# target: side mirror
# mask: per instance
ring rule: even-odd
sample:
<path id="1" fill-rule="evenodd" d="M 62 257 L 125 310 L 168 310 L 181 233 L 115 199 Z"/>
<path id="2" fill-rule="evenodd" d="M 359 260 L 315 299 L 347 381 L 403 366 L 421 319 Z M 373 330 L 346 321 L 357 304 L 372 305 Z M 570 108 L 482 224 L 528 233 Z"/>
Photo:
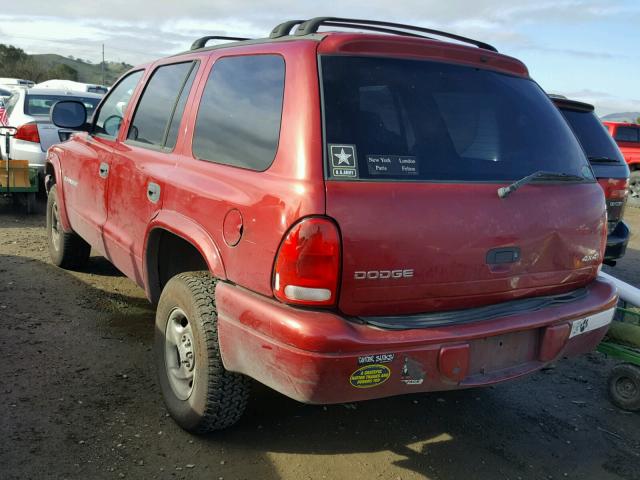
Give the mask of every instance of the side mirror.
<path id="1" fill-rule="evenodd" d="M 50 113 L 50 119 L 53 124 L 61 128 L 65 128 L 77 130 L 86 130 L 87 112 L 85 105 L 81 102 L 73 100 L 63 100 L 54 104 Z"/>

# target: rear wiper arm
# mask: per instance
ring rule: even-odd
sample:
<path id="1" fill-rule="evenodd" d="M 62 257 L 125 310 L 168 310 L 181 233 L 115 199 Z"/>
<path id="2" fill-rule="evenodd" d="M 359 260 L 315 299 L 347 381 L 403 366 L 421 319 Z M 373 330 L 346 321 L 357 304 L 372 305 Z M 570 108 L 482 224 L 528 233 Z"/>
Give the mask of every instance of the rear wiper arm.
<path id="1" fill-rule="evenodd" d="M 590 162 L 597 163 L 617 163 L 618 161 L 617 159 L 605 156 L 589 156 L 588 159 Z"/>
<path id="2" fill-rule="evenodd" d="M 510 194 L 521 187 L 531 182 L 541 178 L 565 181 L 585 181 L 584 177 L 576 175 L 558 172 L 538 171 L 519 179 L 506 187 L 500 187 L 497 191 L 499 198 L 505 198 Z"/>

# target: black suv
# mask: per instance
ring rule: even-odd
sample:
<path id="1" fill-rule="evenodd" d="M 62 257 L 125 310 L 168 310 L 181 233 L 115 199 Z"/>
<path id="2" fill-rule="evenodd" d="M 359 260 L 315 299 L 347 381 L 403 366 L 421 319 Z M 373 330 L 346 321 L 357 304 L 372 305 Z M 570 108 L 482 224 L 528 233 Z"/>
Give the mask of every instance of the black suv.
<path id="1" fill-rule="evenodd" d="M 605 193 L 608 219 L 608 235 L 604 263 L 613 266 L 616 260 L 624 256 L 630 233 L 628 226 L 622 219 L 628 194 L 630 172 L 624 157 L 616 144 L 594 112 L 594 106 L 589 104 L 568 99 L 558 95 L 549 95 L 553 101 L 560 110 L 571 127 L 583 147 L 598 181 L 603 188 Z"/>

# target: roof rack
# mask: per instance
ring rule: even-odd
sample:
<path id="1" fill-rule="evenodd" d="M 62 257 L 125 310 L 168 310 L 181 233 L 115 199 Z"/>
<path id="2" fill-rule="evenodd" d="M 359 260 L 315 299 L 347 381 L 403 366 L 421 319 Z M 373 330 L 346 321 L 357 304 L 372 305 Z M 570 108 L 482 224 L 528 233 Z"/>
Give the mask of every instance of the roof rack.
<path id="1" fill-rule="evenodd" d="M 221 40 L 240 41 L 251 40 L 248 38 L 237 37 L 221 36 L 205 36 L 198 39 L 191 45 L 190 50 L 195 50 L 199 49 L 204 48 L 209 40 Z"/>
<path id="2" fill-rule="evenodd" d="M 273 39 L 274 38 L 279 38 L 284 36 L 288 36 L 290 33 L 292 28 L 297 25 L 301 24 L 305 22 L 305 20 L 291 20 L 282 23 L 276 26 L 271 32 L 269 37 Z"/>
<path id="3" fill-rule="evenodd" d="M 270 38 L 273 39 L 288 36 L 294 26 L 302 24 L 306 22 L 305 20 L 293 20 L 291 21 L 283 22 L 275 27 L 270 34 Z M 430 38 L 422 35 L 397 30 L 365 25 L 361 25 L 356 28 L 364 30 L 369 30 L 415 37 L 424 38 Z M 335 26 L 348 28 L 352 25 L 348 23 L 336 22 L 333 21 L 324 23 L 325 26 Z"/>
<path id="4" fill-rule="evenodd" d="M 293 35 L 300 36 L 316 33 L 320 26 L 334 26 L 346 28 L 369 30 L 408 36 L 424 38 L 431 38 L 426 36 L 404 31 L 407 30 L 430 34 L 477 46 L 482 49 L 497 52 L 498 50 L 493 46 L 489 44 L 462 36 L 433 29 L 397 23 L 371 20 L 354 19 L 335 17 L 316 17 L 303 22 L 297 21 L 286 22 L 277 26 L 271 33 L 271 38 L 275 38 L 288 35 L 291 29 L 296 25 L 298 26 Z"/>

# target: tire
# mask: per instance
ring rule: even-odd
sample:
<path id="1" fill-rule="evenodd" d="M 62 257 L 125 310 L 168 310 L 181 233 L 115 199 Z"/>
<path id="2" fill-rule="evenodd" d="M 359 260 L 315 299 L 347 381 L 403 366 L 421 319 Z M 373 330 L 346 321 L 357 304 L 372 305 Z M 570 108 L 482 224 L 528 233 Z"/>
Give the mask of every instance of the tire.
<path id="1" fill-rule="evenodd" d="M 89 258 L 91 249 L 90 245 L 86 242 L 73 231 L 65 231 L 59 219 L 57 193 L 57 186 L 53 185 L 48 195 L 46 213 L 46 220 L 49 254 L 53 264 L 65 269 L 76 269 L 85 266 Z"/>
<path id="2" fill-rule="evenodd" d="M 174 276 L 164 287 L 157 307 L 155 335 L 155 358 L 162 394 L 169 413 L 182 428 L 190 432 L 201 434 L 230 427 L 239 420 L 247 405 L 250 388 L 249 378 L 239 374 L 230 372 L 224 368 L 220 354 L 217 330 L 217 313 L 215 305 L 215 280 L 206 272 L 189 272 Z"/>
<path id="3" fill-rule="evenodd" d="M 628 205 L 635 207 L 640 207 L 640 170 L 633 170 L 630 172 L 629 187 L 629 193 L 627 201 Z"/>
<path id="4" fill-rule="evenodd" d="M 630 411 L 636 411 L 640 410 L 640 367 L 628 363 L 617 365 L 613 368 L 609 377 L 609 392 L 612 402 L 617 406 L 622 409 Z"/>

